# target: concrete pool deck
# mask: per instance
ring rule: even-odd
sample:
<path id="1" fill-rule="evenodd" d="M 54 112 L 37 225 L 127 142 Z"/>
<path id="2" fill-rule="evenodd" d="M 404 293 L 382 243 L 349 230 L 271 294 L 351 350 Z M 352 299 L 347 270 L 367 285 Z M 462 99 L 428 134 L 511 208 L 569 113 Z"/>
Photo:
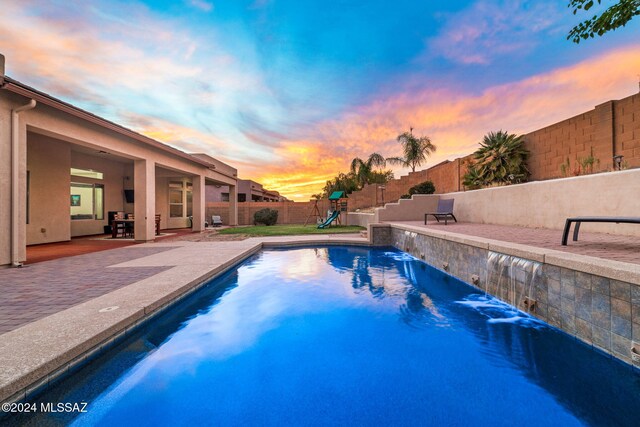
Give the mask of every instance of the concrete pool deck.
<path id="1" fill-rule="evenodd" d="M 196 289 L 209 278 L 214 277 L 263 248 L 290 246 L 334 244 L 370 245 L 370 240 L 356 235 L 339 234 L 251 238 L 246 240 L 209 242 L 162 241 L 39 263 L 25 268 L 0 271 L 4 306 L 0 306 L 0 313 L 9 313 L 4 319 L 0 317 L 0 383 L 0 401 L 23 399 L 67 372 L 72 367 L 112 344 L 148 318 L 158 313 L 165 307 Z M 402 222 L 376 225 L 431 234 L 439 238 L 453 241 L 567 267 L 593 271 L 633 283 L 640 283 L 640 265 L 631 260 L 624 262 L 508 241 L 512 231 L 506 230 L 501 241 L 496 230 L 484 229 L 493 239 L 464 233 L 480 229 L 474 224 L 425 227 L 419 223 Z M 585 242 L 590 237 L 585 233 Z"/>
<path id="2" fill-rule="evenodd" d="M 172 241 L 143 244 L 35 264 L 29 267 L 0 270 L 2 299 L 3 332 L 0 336 L 0 401 L 23 399 L 65 373 L 71 367 L 86 359 L 123 336 L 160 309 L 194 290 L 209 278 L 219 274 L 263 248 L 309 245 L 340 244 L 367 245 L 368 240 L 357 235 L 336 234 L 253 238 L 240 241 L 207 242 Z"/>

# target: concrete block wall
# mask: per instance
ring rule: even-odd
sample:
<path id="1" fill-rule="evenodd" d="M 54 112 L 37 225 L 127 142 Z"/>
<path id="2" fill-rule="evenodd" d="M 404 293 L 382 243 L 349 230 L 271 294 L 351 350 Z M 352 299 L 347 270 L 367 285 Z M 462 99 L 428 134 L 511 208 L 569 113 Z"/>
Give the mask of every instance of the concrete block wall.
<path id="1" fill-rule="evenodd" d="M 577 168 L 579 159 L 586 158 L 592 154 L 600 162 L 593 167 L 595 173 L 613 169 L 613 155 L 622 155 L 630 168 L 640 168 L 640 93 L 618 100 L 605 102 L 586 112 L 524 135 L 525 145 L 530 152 L 528 164 L 531 172 L 530 181 L 540 181 L 563 177 L 561 166 L 569 158 L 570 170 L 566 172 L 566 176 L 573 176 L 573 170 Z M 462 181 L 472 154 L 462 158 L 444 162 L 424 170 L 414 172 L 391 181 L 385 185 L 384 202 L 396 201 L 414 185 L 430 179 L 434 184 L 438 194 L 465 190 Z M 372 185 L 350 195 L 354 202 L 350 204 L 350 210 L 379 206 L 382 202 L 380 191 L 376 191 L 377 186 Z M 483 137 L 479 134 L 478 141 Z"/>
<path id="2" fill-rule="evenodd" d="M 278 211 L 278 224 L 304 224 L 312 210 L 314 202 L 297 202 L 287 201 L 285 202 L 244 202 L 238 203 L 238 225 L 253 225 L 254 214 L 259 210 L 266 208 L 273 209 Z M 206 218 L 211 218 L 212 214 L 221 216 L 224 225 L 228 225 L 228 220 L 229 206 L 228 202 L 208 202 L 206 205 Z M 318 205 L 319 211 L 324 219 L 330 206 L 328 200 L 319 200 Z M 314 224 L 317 219 L 313 217 L 309 219 L 309 224 Z M 346 215 L 343 215 L 344 219 L 343 224 L 346 220 Z"/>
<path id="3" fill-rule="evenodd" d="M 464 175 L 466 157 L 461 159 L 457 159 L 453 161 L 445 161 L 431 168 L 415 172 L 411 172 L 396 179 L 390 181 L 384 185 L 384 191 L 381 190 L 379 184 L 366 185 L 362 190 L 353 193 L 349 195 L 349 210 L 352 211 L 359 209 L 380 206 L 385 203 L 398 201 L 402 195 L 407 194 L 410 188 L 430 179 L 435 184 L 437 194 L 462 190 L 460 176 Z"/>
<path id="4" fill-rule="evenodd" d="M 630 167 L 640 167 L 640 94 L 615 102 L 613 112 L 615 120 L 615 126 L 613 131 L 615 144 L 615 154 L 624 156 L 624 160 L 628 161 Z"/>

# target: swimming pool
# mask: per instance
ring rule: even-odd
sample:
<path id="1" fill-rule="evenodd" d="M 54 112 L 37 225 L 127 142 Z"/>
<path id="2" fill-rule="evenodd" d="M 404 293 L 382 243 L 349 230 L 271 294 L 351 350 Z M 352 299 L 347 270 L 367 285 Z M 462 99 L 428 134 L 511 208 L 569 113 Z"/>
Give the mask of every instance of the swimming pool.
<path id="1" fill-rule="evenodd" d="M 30 418 L 9 418 L 10 423 L 97 425 L 487 425 L 635 425 L 640 416 L 640 376 L 634 370 L 541 323 L 402 252 L 391 248 L 328 247 L 262 251 L 213 281 L 136 332 L 125 341 L 40 396 L 37 402 L 88 402 L 87 414 L 39 413 Z"/>

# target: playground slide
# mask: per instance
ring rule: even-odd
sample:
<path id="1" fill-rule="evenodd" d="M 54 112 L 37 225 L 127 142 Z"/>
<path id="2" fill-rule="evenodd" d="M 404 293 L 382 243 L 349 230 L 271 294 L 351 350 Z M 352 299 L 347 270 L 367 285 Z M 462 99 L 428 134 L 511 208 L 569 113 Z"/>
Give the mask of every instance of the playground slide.
<path id="1" fill-rule="evenodd" d="M 337 219 L 340 213 L 339 210 L 334 210 L 331 214 L 327 219 L 327 220 L 317 226 L 318 229 L 323 229 L 329 226 L 333 221 Z"/>

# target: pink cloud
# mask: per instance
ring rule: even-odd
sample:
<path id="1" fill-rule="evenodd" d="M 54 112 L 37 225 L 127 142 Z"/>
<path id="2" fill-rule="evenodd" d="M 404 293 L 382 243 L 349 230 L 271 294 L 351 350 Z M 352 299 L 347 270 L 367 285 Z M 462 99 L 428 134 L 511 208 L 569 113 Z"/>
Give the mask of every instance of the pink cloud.
<path id="1" fill-rule="evenodd" d="M 631 45 L 575 64 L 531 77 L 517 82 L 491 87 L 479 95 L 472 96 L 449 89 L 426 89 L 383 96 L 336 119 L 320 123 L 310 129 L 305 140 L 283 140 L 275 153 L 282 160 L 275 164 L 263 164 L 258 167 L 247 166 L 242 174 L 269 183 L 270 187 L 289 197 L 304 199 L 321 189 L 325 181 L 341 171 L 346 172 L 352 157 L 364 157 L 373 152 L 378 152 L 388 157 L 399 154 L 399 147 L 395 140 L 396 136 L 412 126 L 417 134 L 429 136 L 438 148 L 426 167 L 473 152 L 485 133 L 501 129 L 516 133 L 527 133 L 584 112 L 603 102 L 628 96 L 637 90 L 636 70 L 640 69 L 640 45 Z M 395 168 L 396 177 L 407 171 Z M 310 185 L 321 177 L 321 183 Z"/>
<path id="2" fill-rule="evenodd" d="M 541 32 L 554 31 L 560 20 L 561 13 L 557 2 L 537 1 L 531 7 L 525 8 L 522 1 L 479 1 L 462 11 L 445 17 L 445 23 L 440 33 L 434 38 L 427 40 L 427 51 L 423 56 L 427 58 L 433 55 L 440 56 L 460 64 L 488 64 L 501 56 L 511 54 L 523 54 L 534 48 L 537 43 L 537 34 Z"/>

